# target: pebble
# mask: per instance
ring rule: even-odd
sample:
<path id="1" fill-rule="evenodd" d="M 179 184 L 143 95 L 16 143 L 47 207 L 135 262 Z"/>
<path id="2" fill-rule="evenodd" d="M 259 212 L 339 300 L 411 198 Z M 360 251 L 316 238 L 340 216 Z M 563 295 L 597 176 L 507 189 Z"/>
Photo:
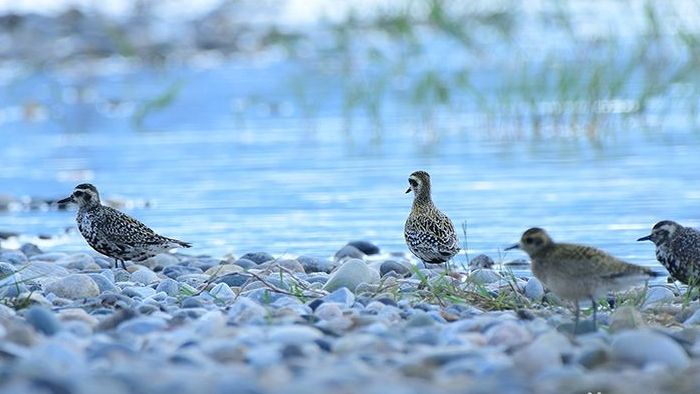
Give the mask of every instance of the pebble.
<path id="1" fill-rule="evenodd" d="M 388 260 L 381 263 L 380 269 L 380 276 L 383 277 L 389 273 L 392 272 L 396 274 L 400 277 L 404 277 L 408 276 L 412 273 L 409 268 L 403 264 L 400 263 L 393 260 Z"/>
<path id="2" fill-rule="evenodd" d="M 653 286 L 648 289 L 642 308 L 645 309 L 655 306 L 659 304 L 670 303 L 674 300 L 675 296 L 673 292 L 669 289 L 663 286 Z"/>
<path id="3" fill-rule="evenodd" d="M 236 298 L 236 294 L 232 290 L 226 283 L 218 283 L 209 291 L 209 295 L 210 294 L 218 300 L 225 302 L 232 302 Z"/>
<path id="4" fill-rule="evenodd" d="M 264 322 L 266 317 L 268 314 L 266 309 L 258 303 L 248 298 L 242 297 L 231 305 L 228 311 L 228 322 L 236 324 L 259 324 Z"/>
<path id="5" fill-rule="evenodd" d="M 20 250 L 25 257 L 26 255 L 26 258 L 30 258 L 37 255 L 43 254 L 43 252 L 39 247 L 34 244 L 30 243 L 24 243 L 20 248 Z"/>
<path id="6" fill-rule="evenodd" d="M 248 259 L 237 259 L 234 264 L 244 269 L 245 270 L 256 267 L 257 265 L 256 263 Z"/>
<path id="7" fill-rule="evenodd" d="M 0 252 L 0 261 L 9 263 L 13 265 L 20 265 L 25 264 L 29 261 L 26 255 L 20 251 L 14 250 L 4 250 Z"/>
<path id="8" fill-rule="evenodd" d="M 380 250 L 379 247 L 368 241 L 362 240 L 358 240 L 356 241 L 352 241 L 347 244 L 356 248 L 366 255 L 372 255 L 379 254 Z"/>
<path id="9" fill-rule="evenodd" d="M 542 284 L 535 276 L 529 278 L 527 283 L 524 288 L 524 295 L 529 299 L 535 302 L 540 302 L 543 300 L 545 292 L 544 293 L 544 288 Z"/>
<path id="10" fill-rule="evenodd" d="M 180 262 L 177 257 L 169 253 L 161 253 L 142 262 L 143 265 L 151 269 L 156 270 L 162 270 L 167 267 L 176 265 Z"/>
<path id="11" fill-rule="evenodd" d="M 46 292 L 55 294 L 56 296 L 73 300 L 99 296 L 100 292 L 100 289 L 93 279 L 89 275 L 83 274 L 72 274 L 49 283 L 46 287 Z"/>
<path id="12" fill-rule="evenodd" d="M 66 268 L 71 269 L 83 270 L 96 264 L 93 257 L 87 254 L 83 253 L 77 253 L 79 254 L 68 255 L 61 258 L 55 261 L 55 264 L 62 266 Z"/>
<path id="13" fill-rule="evenodd" d="M 609 329 L 612 334 L 626 330 L 637 329 L 645 326 L 644 320 L 639 311 L 635 308 L 629 305 L 625 305 L 615 309 L 610 317 Z"/>
<path id="14" fill-rule="evenodd" d="M 158 276 L 156 273 L 145 267 L 140 267 L 135 271 L 131 273 L 130 278 L 131 282 L 139 283 L 145 285 L 147 285 L 158 281 Z"/>
<path id="15" fill-rule="evenodd" d="M 364 261 L 357 259 L 349 259 L 335 271 L 331 275 L 323 288 L 328 291 L 334 291 L 343 287 L 345 287 L 354 292 L 358 285 L 362 283 L 375 283 L 379 281 L 379 274 L 375 271 L 371 270 Z"/>
<path id="16" fill-rule="evenodd" d="M 665 365 L 676 370 L 685 368 L 689 365 L 690 361 L 689 357 L 685 350 L 675 341 L 666 335 L 646 329 L 644 330 L 626 331 L 615 335 L 612 340 L 612 355 L 613 359 L 633 364 L 640 367 L 653 363 L 657 363 Z"/>
<path id="17" fill-rule="evenodd" d="M 484 254 L 480 254 L 472 259 L 469 263 L 469 268 L 473 270 L 474 269 L 484 268 L 488 269 L 492 268 L 495 264 L 494 260 L 490 257 Z"/>
<path id="18" fill-rule="evenodd" d="M 346 307 L 350 307 L 354 304 L 355 300 L 355 296 L 347 287 L 342 287 L 329 294 L 320 299 L 326 303 L 337 303 L 341 304 Z"/>
<path id="19" fill-rule="evenodd" d="M 176 297 L 180 292 L 180 285 L 177 281 L 170 278 L 166 278 L 159 283 L 155 290 L 158 293 L 162 292 L 172 297 Z"/>
<path id="20" fill-rule="evenodd" d="M 122 294 L 129 297 L 136 297 L 145 298 L 156 294 L 156 290 L 152 288 L 148 287 L 143 287 L 129 286 L 122 289 Z"/>
<path id="21" fill-rule="evenodd" d="M 274 257 L 268 253 L 264 252 L 250 252 L 252 253 L 247 253 L 243 255 L 240 259 L 243 260 L 248 260 L 253 262 L 256 264 L 262 264 L 268 261 L 270 261 L 274 260 Z"/>
<path id="22" fill-rule="evenodd" d="M 104 275 L 100 273 L 90 273 L 88 274 L 97 285 L 101 294 L 107 291 L 118 292 L 119 290 L 112 281 L 111 281 Z"/>
<path id="23" fill-rule="evenodd" d="M 243 271 L 243 268 L 237 265 L 233 264 L 224 264 L 222 265 L 217 265 L 210 268 L 203 273 L 210 276 L 218 277 L 216 278 L 221 277 L 228 274 L 232 274 L 237 273 Z"/>
<path id="24" fill-rule="evenodd" d="M 37 331 L 49 336 L 56 334 L 61 330 L 61 324 L 59 320 L 53 312 L 47 308 L 38 306 L 35 306 L 28 309 L 25 314 L 24 317 L 29 324 Z"/>
<path id="25" fill-rule="evenodd" d="M 193 274 L 203 274 L 203 272 L 200 268 L 181 265 L 171 265 L 173 266 L 168 266 L 163 269 L 162 274 L 173 279 L 177 278 L 184 275 Z"/>
<path id="26" fill-rule="evenodd" d="M 318 330 L 312 327 L 296 325 L 285 325 L 283 326 L 273 327 L 268 334 L 268 340 L 279 343 L 290 345 L 294 344 L 298 345 L 307 342 L 312 342 L 323 337 L 323 334 Z"/>
<path id="27" fill-rule="evenodd" d="M 126 334 L 133 335 L 143 335 L 162 330 L 167 327 L 167 323 L 163 319 L 150 316 L 141 316 L 126 321 L 120 324 L 117 328 L 117 332 L 122 335 Z"/>
<path id="28" fill-rule="evenodd" d="M 225 283 L 231 287 L 241 287 L 247 283 L 252 282 L 252 276 L 238 273 L 232 273 L 234 274 L 229 274 L 219 277 L 215 281 L 215 283 Z"/>
<path id="29" fill-rule="evenodd" d="M 330 260 L 312 256 L 301 256 L 297 258 L 297 259 L 301 264 L 305 273 L 312 273 L 319 272 L 330 273 L 337 266 L 335 262 L 331 261 Z"/>
<path id="30" fill-rule="evenodd" d="M 468 280 L 472 281 L 478 284 L 488 284 L 496 282 L 503 280 L 502 276 L 493 270 L 489 269 L 478 269 L 470 273 Z"/>
<path id="31" fill-rule="evenodd" d="M 346 245 L 339 250 L 338 250 L 334 256 L 335 261 L 339 261 L 341 260 L 350 258 L 355 259 L 362 259 L 366 256 L 362 251 L 354 246 L 350 245 Z"/>

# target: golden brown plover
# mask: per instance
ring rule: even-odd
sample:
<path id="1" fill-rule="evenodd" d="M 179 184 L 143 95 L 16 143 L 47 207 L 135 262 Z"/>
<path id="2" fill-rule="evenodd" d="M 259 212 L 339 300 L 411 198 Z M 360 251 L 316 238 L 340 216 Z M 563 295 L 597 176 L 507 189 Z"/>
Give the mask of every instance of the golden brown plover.
<path id="1" fill-rule="evenodd" d="M 578 327 L 580 311 L 579 301 L 586 299 L 593 302 L 593 325 L 596 326 L 596 299 L 612 290 L 619 290 L 658 275 L 652 270 L 627 263 L 601 250 L 589 246 L 554 242 L 542 228 L 531 228 L 524 232 L 518 244 L 513 245 L 505 250 L 519 248 L 526 252 L 532 260 L 531 268 L 534 275 L 547 287 L 559 297 L 573 301 L 576 309 L 575 313 L 574 334 Z"/>
<path id="2" fill-rule="evenodd" d="M 674 279 L 686 284 L 693 286 L 700 285 L 700 231 L 693 228 L 683 226 L 673 221 L 667 220 L 659 222 L 654 226 L 650 235 L 638 239 L 638 241 L 652 241 L 656 247 L 656 258 L 668 271 L 670 276 Z"/>
<path id="3" fill-rule="evenodd" d="M 191 247 L 189 243 L 161 236 L 139 221 L 115 209 L 101 204 L 99 194 L 95 186 L 88 184 L 77 185 L 71 195 L 57 203 L 68 203 L 73 202 L 78 204 L 77 222 L 80 232 L 91 247 L 100 253 L 115 259 L 115 266 L 121 261 L 122 267 L 125 268 L 124 260 L 138 262 L 177 247 Z"/>
<path id="4" fill-rule="evenodd" d="M 434 264 L 447 263 L 453 256 L 459 252 L 459 241 L 452 223 L 449 218 L 434 205 L 431 196 L 431 186 L 429 173 L 423 171 L 416 171 L 409 176 L 409 187 L 406 193 L 414 192 L 414 199 L 411 211 L 405 223 L 404 236 L 409 249 L 414 255 L 425 263 Z"/>

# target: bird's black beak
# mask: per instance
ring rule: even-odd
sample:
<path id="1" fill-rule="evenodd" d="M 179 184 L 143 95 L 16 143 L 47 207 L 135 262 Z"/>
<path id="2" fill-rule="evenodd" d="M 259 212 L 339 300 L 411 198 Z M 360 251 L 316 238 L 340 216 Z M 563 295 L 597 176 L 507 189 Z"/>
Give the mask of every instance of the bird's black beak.
<path id="1" fill-rule="evenodd" d="M 510 246 L 505 248 L 506 252 L 508 250 L 520 249 L 520 245 L 516 243 L 516 244 Z"/>
<path id="2" fill-rule="evenodd" d="M 411 192 L 411 188 L 409 187 L 406 191 L 405 193 L 407 194 Z"/>
<path id="3" fill-rule="evenodd" d="M 642 237 L 636 240 L 639 241 L 651 241 L 652 235 L 647 235 L 649 236 Z"/>
<path id="4" fill-rule="evenodd" d="M 66 204 L 72 202 L 74 202 L 74 199 L 72 195 L 68 197 L 57 201 L 58 204 Z"/>

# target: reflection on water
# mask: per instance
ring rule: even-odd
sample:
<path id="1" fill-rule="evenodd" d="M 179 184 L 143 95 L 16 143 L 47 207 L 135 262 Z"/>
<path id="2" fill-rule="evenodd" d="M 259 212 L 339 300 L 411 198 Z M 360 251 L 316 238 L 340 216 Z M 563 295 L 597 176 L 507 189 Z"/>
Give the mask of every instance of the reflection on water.
<path id="1" fill-rule="evenodd" d="M 515 251 L 504 257 L 498 251 L 518 239 L 521 232 L 530 226 L 545 226 L 556 239 L 596 244 L 636 263 L 653 264 L 653 245 L 635 243 L 657 220 L 669 218 L 690 225 L 700 225 L 700 175 L 697 170 L 700 135 L 676 126 L 671 117 L 664 121 L 664 129 L 654 130 L 626 123 L 629 130 L 613 129 L 598 147 L 584 140 L 565 138 L 506 138 L 469 124 L 459 125 L 428 144 L 410 121 L 397 117 L 386 124 L 380 141 L 373 141 L 371 128 L 358 124 L 350 135 L 344 133 L 341 119 L 321 113 L 312 128 L 299 114 L 257 113 L 242 122 L 231 108 L 236 96 L 252 86 L 238 83 L 240 75 L 264 75 L 259 69 L 222 68 L 205 71 L 178 72 L 186 84 L 175 103 L 150 117 L 146 130 L 132 131 L 127 118 L 84 111 L 79 101 L 61 108 L 63 121 L 37 122 L 7 122 L 0 127 L 2 166 L 0 188 L 4 194 L 63 198 L 79 181 L 95 182 L 104 196 L 152 201 L 150 208 L 139 207 L 126 210 L 163 234 L 193 242 L 192 253 L 222 254 L 262 250 L 277 253 L 330 255 L 349 239 L 370 239 L 387 251 L 406 251 L 401 231 L 412 200 L 404 193 L 409 173 L 420 168 L 432 173 L 434 199 L 459 227 L 466 222 L 469 254 L 486 253 L 498 260 L 524 257 Z M 61 234 L 74 223 L 74 212 L 0 212 L 0 229 L 33 234 Z M 118 86 L 129 86 L 135 91 L 147 90 L 154 80 L 133 76 L 96 78 L 94 96 L 106 96 Z M 61 237 L 51 250 L 84 250 L 86 246 L 76 231 Z M 40 78 L 25 83 L 40 91 L 44 85 Z"/>

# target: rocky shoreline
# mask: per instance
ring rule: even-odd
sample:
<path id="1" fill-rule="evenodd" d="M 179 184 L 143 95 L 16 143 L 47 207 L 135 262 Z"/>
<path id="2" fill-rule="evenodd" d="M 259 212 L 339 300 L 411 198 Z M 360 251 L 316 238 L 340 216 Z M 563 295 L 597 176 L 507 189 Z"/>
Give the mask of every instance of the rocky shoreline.
<path id="1" fill-rule="evenodd" d="M 445 274 L 443 267 L 424 267 L 399 254 L 381 254 L 376 246 L 368 242 L 354 242 L 342 247 L 332 259 L 307 256 L 276 258 L 263 252 L 245 254 L 239 258 L 162 254 L 139 265 L 128 264 L 127 270 L 113 268 L 113 262 L 90 252 L 73 254 L 46 252 L 31 244 L 0 252 L 0 391 L 10 393 L 50 392 L 65 393 L 195 393 L 277 393 L 344 392 L 383 393 L 467 392 L 536 393 L 587 392 L 618 393 L 659 392 L 695 393 L 700 391 L 700 314 L 697 302 L 684 295 L 685 289 L 657 284 L 613 297 L 615 308 L 604 308 L 598 318 L 604 325 L 595 331 L 586 323 L 584 332 L 574 337 L 570 333 L 572 316 L 569 307 L 544 290 L 537 279 L 518 277 L 496 265 L 485 255 L 472 259 L 471 271 Z"/>

